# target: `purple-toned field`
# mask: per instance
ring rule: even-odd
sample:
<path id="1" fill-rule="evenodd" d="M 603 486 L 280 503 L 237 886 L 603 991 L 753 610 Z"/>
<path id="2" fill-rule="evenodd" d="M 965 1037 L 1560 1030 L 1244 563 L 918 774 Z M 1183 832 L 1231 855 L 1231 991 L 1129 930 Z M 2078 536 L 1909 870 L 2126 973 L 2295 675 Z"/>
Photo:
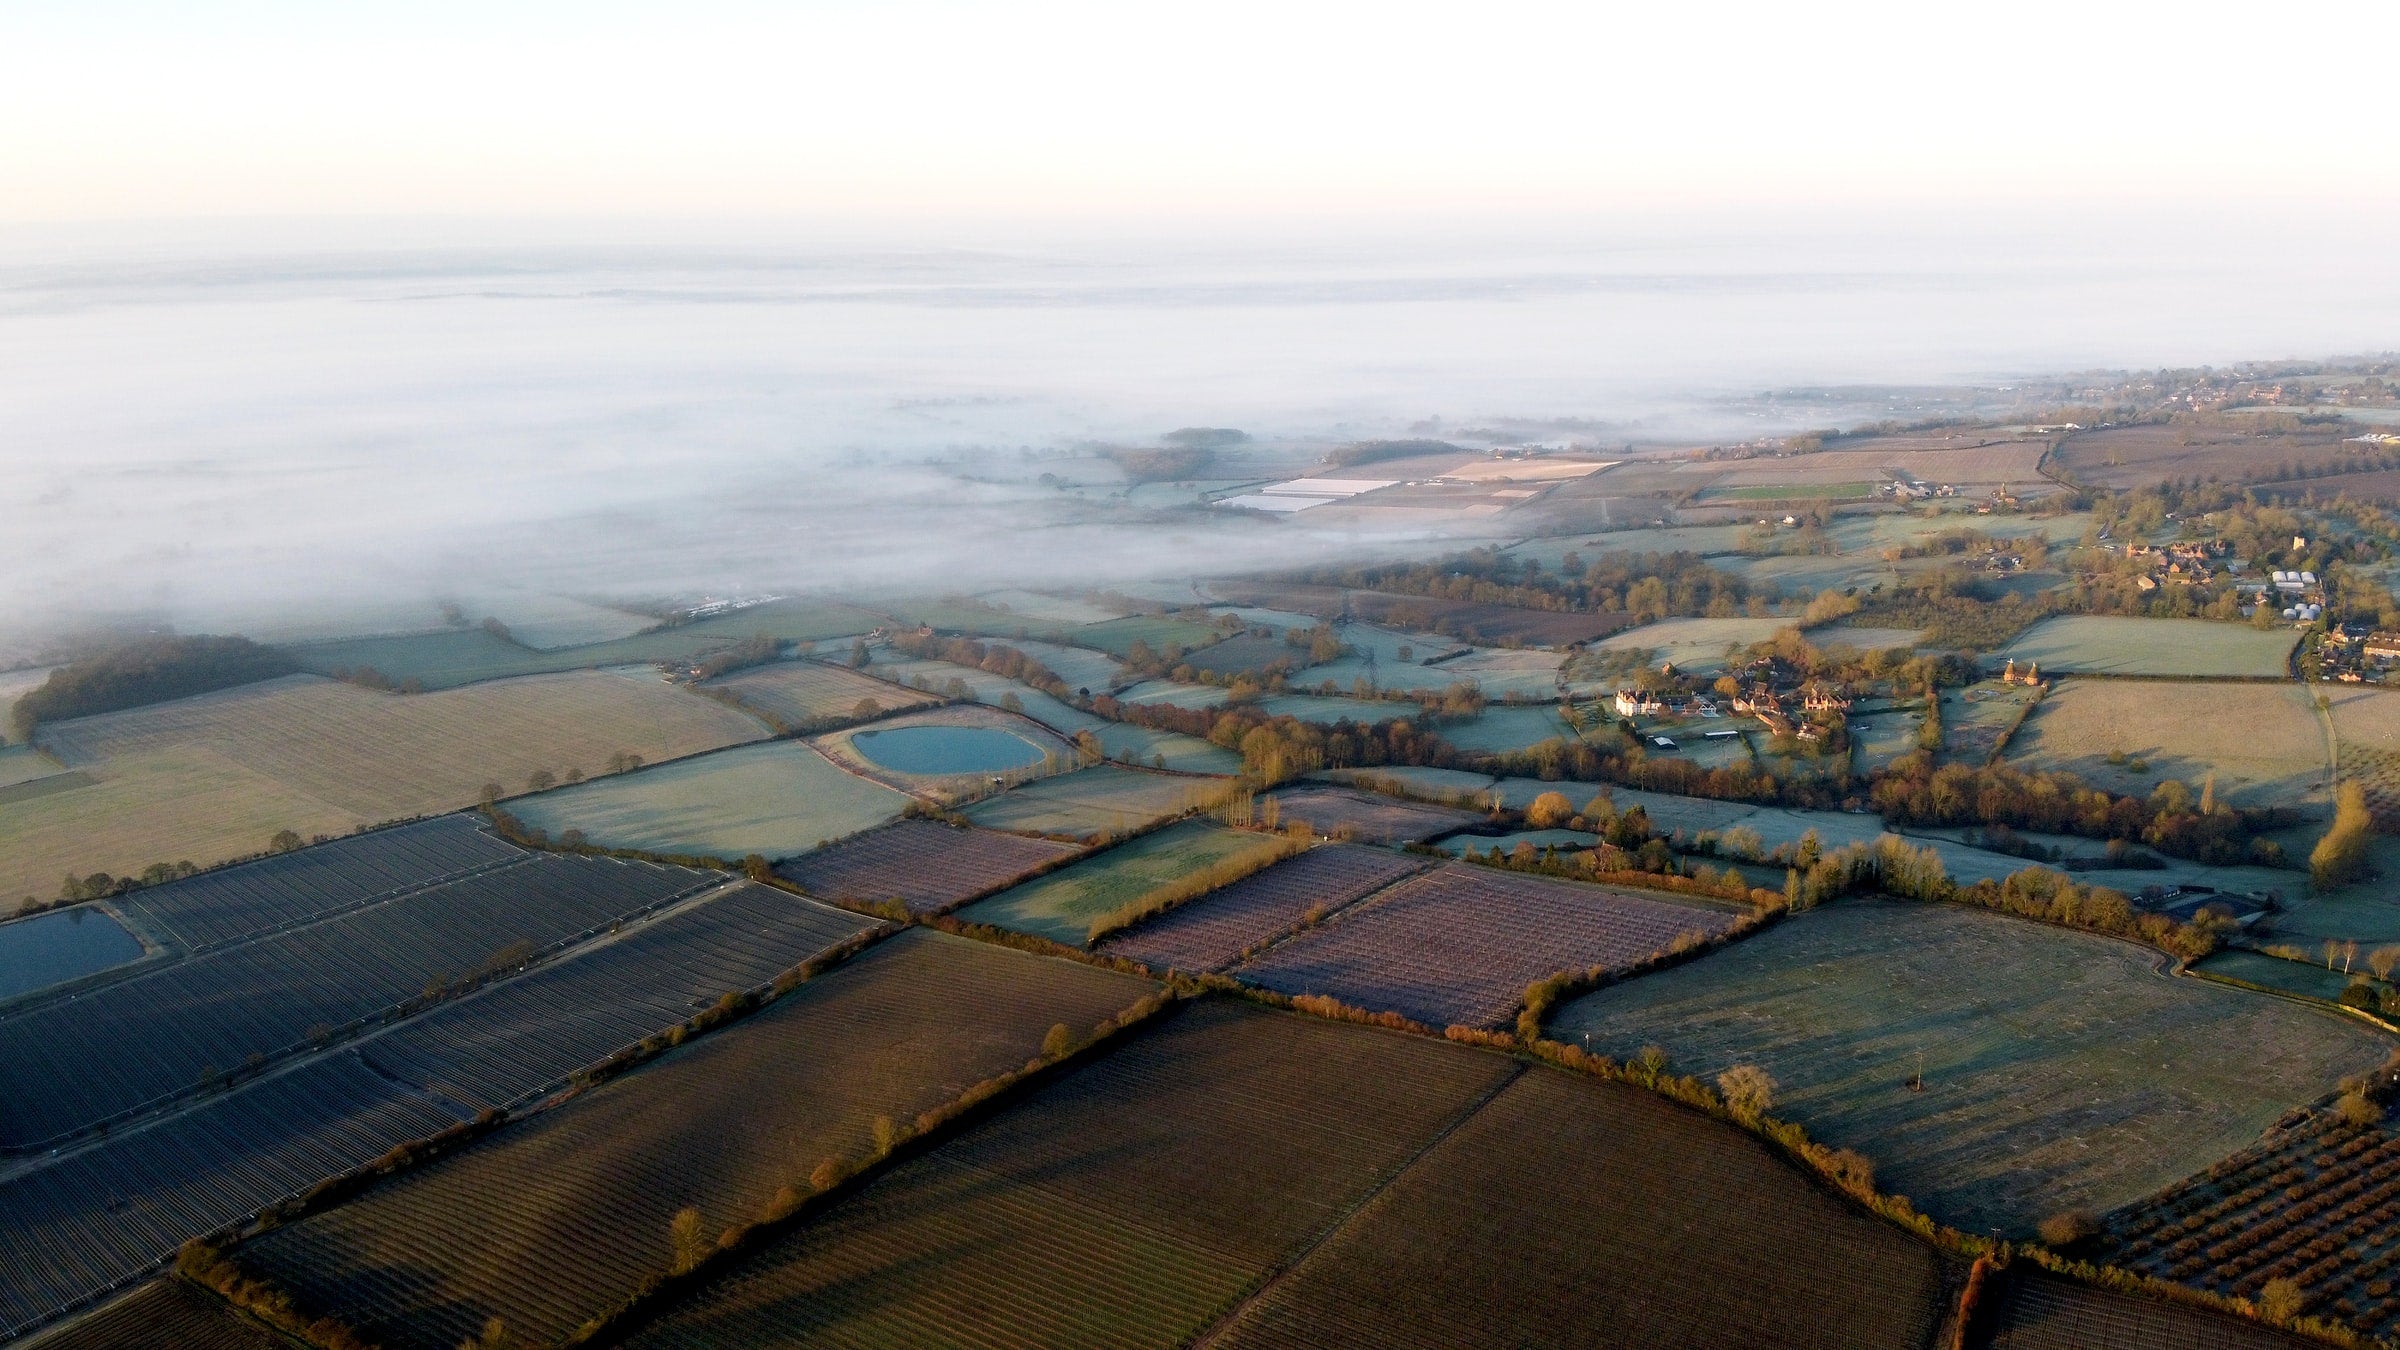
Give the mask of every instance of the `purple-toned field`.
<path id="1" fill-rule="evenodd" d="M 1712 936 L 1736 922 L 1735 912 L 1459 863 L 1403 883 L 1329 923 L 1265 953 L 1234 972 L 1246 981 L 1290 995 L 1324 995 L 1371 1011 L 1392 1011 L 1430 1026 L 1492 1026 L 1508 1020 L 1527 986 L 1561 970 L 1628 966 L 1666 948 L 1684 933 Z"/>
<path id="2" fill-rule="evenodd" d="M 965 829 L 926 821 L 902 820 L 800 856 L 777 867 L 777 873 L 814 896 L 863 904 L 897 898 L 918 914 L 939 913 L 1002 888 L 1043 867 L 1080 852 L 1075 845 L 978 829 Z"/>
<path id="3" fill-rule="evenodd" d="M 1470 812 L 1327 786 L 1307 786 L 1275 793 L 1282 822 L 1307 822 L 1321 835 L 1346 837 L 1363 842 L 1386 844 L 1423 840 L 1476 822 L 1480 817 Z"/>
<path id="4" fill-rule="evenodd" d="M 1097 950 L 1162 968 L 1205 973 L 1223 968 L 1255 945 L 1300 923 L 1311 909 L 1336 910 L 1424 867 L 1421 861 L 1379 850 L 1330 844 L 1291 858 L 1151 921 L 1104 939 Z"/>

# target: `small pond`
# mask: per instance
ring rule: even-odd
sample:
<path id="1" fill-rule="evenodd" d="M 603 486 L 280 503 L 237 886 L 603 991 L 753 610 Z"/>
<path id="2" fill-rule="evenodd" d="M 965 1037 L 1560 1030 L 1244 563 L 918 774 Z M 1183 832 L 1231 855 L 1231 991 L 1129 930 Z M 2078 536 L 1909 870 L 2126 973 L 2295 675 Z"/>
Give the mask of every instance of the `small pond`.
<path id="1" fill-rule="evenodd" d="M 0 925 L 0 999 L 10 998 L 134 960 L 143 953 L 141 943 L 108 913 L 84 904 Z"/>
<path id="2" fill-rule="evenodd" d="M 1046 752 L 1027 738 L 998 728 L 963 726 L 915 726 L 854 733 L 850 744 L 874 764 L 901 773 L 931 775 L 1002 772 L 1039 764 Z"/>

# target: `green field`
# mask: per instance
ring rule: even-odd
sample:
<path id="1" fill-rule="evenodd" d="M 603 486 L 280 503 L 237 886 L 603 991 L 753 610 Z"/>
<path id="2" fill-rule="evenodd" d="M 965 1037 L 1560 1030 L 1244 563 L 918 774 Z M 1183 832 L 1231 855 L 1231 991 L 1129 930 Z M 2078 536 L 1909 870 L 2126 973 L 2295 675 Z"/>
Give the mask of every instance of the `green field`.
<path id="1" fill-rule="evenodd" d="M 2344 972 L 2339 957 L 2328 963 L 2321 958 L 2314 943 L 2293 942 L 2314 959 L 2296 961 L 2251 950 L 2231 949 L 2218 952 L 2204 960 L 2195 968 L 2205 973 L 2330 1002 L 2337 1000 L 2352 981 L 2352 975 Z M 2363 961 L 2354 961 L 2352 967 L 2360 976 L 2372 975 Z"/>
<path id="2" fill-rule="evenodd" d="M 539 651 L 495 636 L 478 627 L 404 636 L 358 639 L 291 647 L 304 668 L 316 673 L 370 667 L 397 681 L 414 679 L 430 690 L 509 676 L 580 669 L 689 660 L 762 634 L 788 642 L 808 642 L 868 632 L 886 621 L 878 614 L 839 603 L 791 601 L 768 604 L 617 640 Z"/>
<path id="3" fill-rule="evenodd" d="M 1127 656 L 1135 642 L 1142 642 L 1161 655 L 1171 645 L 1188 650 L 1214 642 L 1224 635 L 1223 631 L 1208 624 L 1157 616 L 1132 616 L 1074 628 L 1059 635 L 1053 640 L 1089 647 L 1121 657 Z"/>
<path id="4" fill-rule="evenodd" d="M 1942 753 L 1946 760 L 1975 767 L 1988 762 L 2007 737 L 2014 744 L 2013 734 L 2025 723 L 2044 715 L 2036 706 L 2043 698 L 2042 690 L 1989 678 L 1941 693 Z M 1911 718 L 1921 722 L 1921 710 Z"/>
<path id="5" fill-rule="evenodd" d="M 643 672 L 571 671 L 404 697 L 302 675 L 43 727 L 39 738 L 90 782 L 0 806 L 0 902 L 57 895 L 63 872 L 131 874 L 152 863 L 187 859 L 203 866 L 258 852 L 283 828 L 307 837 L 471 806 L 490 782 L 507 794 L 526 790 L 532 774 L 601 773 L 612 756 L 629 752 L 653 763 L 765 737 L 768 729 L 753 718 Z"/>
<path id="6" fill-rule="evenodd" d="M 910 623 L 933 628 L 939 632 L 1006 639 L 1021 638 L 1054 639 L 1085 624 L 1081 622 L 1009 610 L 967 597 L 911 598 L 890 602 L 883 607 Z"/>
<path id="7" fill-rule="evenodd" d="M 1520 750 L 1550 740 L 1573 739 L 1573 735 L 1553 706 L 1493 706 L 1488 706 L 1480 715 L 1462 722 L 1443 722 L 1434 728 L 1435 733 L 1461 750 L 1501 752 Z"/>
<path id="8" fill-rule="evenodd" d="M 1874 494 L 1877 484 L 1872 482 L 1855 483 L 1770 485 L 1711 488 L 1699 495 L 1698 504 L 1706 505 L 1733 502 L 1769 502 L 1831 500 L 1865 500 Z"/>
<path id="9" fill-rule="evenodd" d="M 1093 922 L 1150 892 L 1223 860 L 1270 852 L 1277 840 L 1272 836 L 1236 831 L 1195 819 L 1140 837 L 958 911 L 962 919 L 1036 934 L 1069 945 L 1083 945 Z"/>
<path id="10" fill-rule="evenodd" d="M 2327 804 L 2330 769 L 2325 735 L 2307 688 L 2298 684 L 2158 682 L 2127 680 L 2064 680 L 2051 690 L 2010 743 L 2006 756 L 2021 767 L 2065 769 L 2114 792 L 2147 795 L 2160 780 L 2177 779 L 2197 793 L 2213 774 L 2217 800 L 2240 806 Z"/>
<path id="11" fill-rule="evenodd" d="M 1812 597 L 1823 590 L 1856 587 L 1863 592 L 1879 584 L 1889 587 L 1897 577 L 1892 566 L 1874 554 L 1826 555 L 1793 554 L 1750 557 L 1741 556 L 1712 558 L 1713 565 L 1741 576 L 1753 586 L 1783 597 Z"/>
<path id="12" fill-rule="evenodd" d="M 1345 719 L 1366 724 L 1398 719 L 1420 722 L 1424 721 L 1421 705 L 1411 702 L 1306 694 L 1278 694 L 1258 700 L 1257 707 L 1272 716 L 1290 716 L 1300 720 L 1329 725 Z"/>
<path id="13" fill-rule="evenodd" d="M 1975 1231 L 2023 1232 L 2048 1214 L 2074 1206 L 2102 1212 L 2194 1171 L 2248 1142 L 2283 1112 L 2382 1060 L 2381 1038 L 2344 1019 L 2256 994 L 2160 975 L 2162 957 L 2125 943 L 1959 908 L 1858 900 L 1798 916 L 1705 959 L 1604 990 L 1571 1004 L 1556 1021 L 1557 1035 L 1618 1056 L 1660 1044 L 1681 1072 L 1712 1075 L 1735 1063 L 1761 1064 L 1779 1084 L 1777 1112 L 1805 1124 L 1816 1138 L 1866 1152 L 1878 1163 L 1882 1188 L 1910 1195 L 1936 1218 Z M 1907 1089 L 1921 1059 L 1924 1091 Z"/>
<path id="14" fill-rule="evenodd" d="M 1213 781 L 1131 770 L 1109 764 L 1029 782 L 966 808 L 965 813 L 976 825 L 1011 831 L 1081 837 L 1128 832 L 1190 808 L 1196 795 L 1214 787 Z"/>
<path id="15" fill-rule="evenodd" d="M 2298 641 L 2298 633 L 2286 624 L 2262 631 L 2243 624 L 2192 619 L 2150 619 L 2089 615 L 2052 616 L 2025 631 L 1993 658 L 2038 663 L 2044 675 L 2093 674 L 2164 676 L 2280 676 L 2286 674 L 2289 654 Z"/>
<path id="16" fill-rule="evenodd" d="M 568 828 L 580 829 L 592 842 L 605 846 L 736 859 L 755 853 L 774 858 L 789 856 L 890 820 L 909 802 L 907 795 L 842 770 L 806 744 L 780 741 L 665 764 L 511 802 L 507 808 L 525 822 L 556 835 Z"/>
<path id="17" fill-rule="evenodd" d="M 1002 707 L 1011 698 L 1022 713 L 1065 735 L 1088 729 L 1097 733 L 1113 725 L 1105 719 L 1083 711 L 1023 683 L 976 669 L 946 662 L 901 658 L 890 652 L 880 652 L 868 671 L 878 678 L 910 688 L 925 688 L 946 694 L 954 680 L 964 685 L 970 698 L 987 706 Z"/>
<path id="18" fill-rule="evenodd" d="M 236 1258 L 390 1350 L 449 1350 L 497 1315 L 521 1341 L 553 1345 L 669 1265 L 671 1219 L 689 1205 L 716 1230 L 760 1216 L 783 1185 L 802 1187 L 819 1159 L 864 1155 L 878 1114 L 904 1121 L 953 1097 L 967 1085 L 1017 1068 L 1038 1052 L 1052 1023 L 1088 1029 L 1156 988 L 1136 978 L 913 928 L 796 990 L 760 1013 L 561 1107 L 508 1128 L 473 1148 L 241 1247 Z"/>
<path id="19" fill-rule="evenodd" d="M 0 748 L 0 790 L 68 772 L 64 766 L 43 752 L 30 746 L 15 745 Z"/>
<path id="20" fill-rule="evenodd" d="M 862 702 L 872 702 L 879 713 L 923 706 L 938 701 L 934 695 L 917 692 L 841 667 L 806 661 L 778 661 L 710 681 L 705 688 L 728 694 L 792 732 L 806 733 L 857 720 Z"/>
<path id="21" fill-rule="evenodd" d="M 1672 618 L 1616 633 L 1594 645 L 1596 651 L 1647 651 L 1652 662 L 1672 662 L 1678 669 L 1698 673 L 1710 673 L 1722 669 L 1729 655 L 1772 636 L 1779 630 L 1793 626 L 1792 620 L 1772 618 Z"/>
<path id="22" fill-rule="evenodd" d="M 1240 755 L 1196 737 L 1144 728 L 1124 723 L 1112 723 L 1098 732 L 1105 755 L 1110 759 L 1186 773 L 1235 774 L 1243 768 Z"/>

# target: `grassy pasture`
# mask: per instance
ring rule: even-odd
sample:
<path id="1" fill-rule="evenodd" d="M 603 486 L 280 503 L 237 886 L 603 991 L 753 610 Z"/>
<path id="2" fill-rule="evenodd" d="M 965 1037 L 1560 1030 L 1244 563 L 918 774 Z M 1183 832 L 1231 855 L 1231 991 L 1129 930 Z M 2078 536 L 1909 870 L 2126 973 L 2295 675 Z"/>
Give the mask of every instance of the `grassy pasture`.
<path id="1" fill-rule="evenodd" d="M 2295 961 L 2245 949 L 2226 949 L 2209 956 L 2196 967 L 2202 972 L 2331 1002 L 2337 1000 L 2351 980 L 2338 959 L 2330 964 L 2312 960 Z M 2369 972 L 2363 962 L 2354 962 L 2354 969 L 2363 975 Z M 2314 956 L 2313 944 L 2295 943 Z"/>
<path id="2" fill-rule="evenodd" d="M 1214 707 L 1223 703 L 1227 695 L 1224 689 L 1211 686 L 1179 683 L 1167 680 L 1151 680 L 1137 683 L 1119 692 L 1118 697 L 1122 703 L 1153 703 L 1185 708 Z"/>
<path id="3" fill-rule="evenodd" d="M 1416 703 L 1306 694 L 1279 694 L 1257 700 L 1257 707 L 1273 716 L 1291 716 L 1301 720 L 1329 725 L 1344 719 L 1366 724 L 1398 719 L 1420 722 L 1424 720 L 1421 707 Z"/>
<path id="4" fill-rule="evenodd" d="M 2331 685 L 2323 687 L 2339 746 L 2341 777 L 2361 781 L 2380 830 L 2400 833 L 2400 691 Z"/>
<path id="5" fill-rule="evenodd" d="M 1085 712 L 1025 684 L 970 667 L 939 661 L 893 658 L 893 653 L 881 652 L 869 672 L 883 680 L 904 686 L 929 685 L 934 691 L 949 691 L 953 679 L 964 685 L 969 698 L 986 706 L 999 707 L 1012 696 L 1025 715 L 1062 734 L 1069 735 L 1082 730 L 1100 731 L 1111 725 L 1107 720 Z"/>
<path id="6" fill-rule="evenodd" d="M 1877 484 L 1872 482 L 1813 482 L 1805 483 L 1715 486 L 1704 491 L 1695 501 L 1699 505 L 1734 503 L 1828 500 L 1843 501 L 1866 500 L 1874 495 Z"/>
<path id="7" fill-rule="evenodd" d="M 1515 1071 L 1502 1057 L 1214 1000 L 1186 1010 L 1101 1059 L 1047 1084 L 1019 1105 L 884 1177 L 756 1255 L 626 1342 L 639 1350 L 675 1347 L 849 1345 L 1173 1346 L 1201 1335 L 1277 1265 L 1339 1222 L 1425 1145 Z"/>
<path id="8" fill-rule="evenodd" d="M 1040 662 L 1062 678 L 1071 687 L 1087 689 L 1096 694 L 1106 692 L 1125 679 L 1124 667 L 1111 656 L 1084 648 L 1040 641 L 1017 641 L 1008 644 Z"/>
<path id="9" fill-rule="evenodd" d="M 2046 619 L 2017 636 L 1998 656 L 2038 663 L 2045 675 L 2088 673 L 2128 676 L 2280 676 L 2287 672 L 2288 658 L 2299 637 L 2292 628 L 2281 626 L 2260 632 L 2243 624 L 2192 619 L 2151 619 L 2093 615 L 2064 615 Z"/>
<path id="10" fill-rule="evenodd" d="M 386 1350 L 449 1350 L 498 1315 L 520 1339 L 553 1344 L 670 1265 L 672 1216 L 686 1206 L 701 1210 L 708 1232 L 758 1216 L 783 1185 L 801 1186 L 818 1160 L 866 1153 L 878 1114 L 903 1121 L 1035 1056 L 1054 1022 L 1085 1029 L 1153 990 L 1148 981 L 916 929 L 900 935 L 777 1001 L 758 1015 L 451 1157 L 238 1249 L 237 1260 L 296 1292 L 306 1307 L 335 1311 Z"/>
<path id="11" fill-rule="evenodd" d="M 1983 764 L 2023 720 L 2042 715 L 2038 712 L 2027 714 L 2025 710 L 2038 702 L 2039 692 L 2025 685 L 2012 685 L 1996 679 L 1982 679 L 1968 686 L 1941 691 L 1942 753 L 1949 761 L 1973 765 Z M 1910 719 L 1921 727 L 1922 713 L 1919 709 Z"/>
<path id="12" fill-rule="evenodd" d="M 1705 556 L 1738 553 L 1746 525 L 1722 524 L 1620 530 L 1529 539 L 1504 551 L 1517 558 L 1538 561 L 1547 569 L 1563 568 L 1565 555 L 1575 553 L 1586 563 L 1610 553 L 1660 553 L 1689 552 Z"/>
<path id="13" fill-rule="evenodd" d="M 1051 639 L 1073 645 L 1088 647 L 1120 657 L 1128 656 L 1135 641 L 1143 642 L 1155 652 L 1163 653 L 1169 646 L 1178 646 L 1188 651 L 1216 642 L 1224 633 L 1212 625 L 1161 616 L 1130 616 L 1069 629 Z"/>
<path id="14" fill-rule="evenodd" d="M 1097 732 L 1105 756 L 1112 760 L 1187 773 L 1231 775 L 1242 770 L 1241 755 L 1221 748 L 1201 738 L 1113 722 Z"/>
<path id="15" fill-rule="evenodd" d="M 1208 780 L 1141 772 L 1112 765 L 1103 765 L 1029 782 L 967 807 L 964 812 L 976 825 L 1010 831 L 1083 837 L 1128 832 L 1190 808 L 1196 793 L 1212 786 Z"/>
<path id="16" fill-rule="evenodd" d="M 1751 584 L 1782 596 L 1812 596 L 1824 590 L 1857 587 L 1863 592 L 1880 583 L 1888 587 L 1897 579 L 1894 569 L 1875 555 L 1814 555 L 1798 554 L 1751 557 L 1721 557 L 1712 560 L 1717 566 L 1740 575 Z"/>
<path id="17" fill-rule="evenodd" d="M 479 627 L 419 634 L 310 644 L 289 649 L 305 669 L 325 675 L 342 668 L 373 667 L 396 681 L 415 678 L 429 689 L 445 689 L 472 682 L 512 676 L 614 666 L 690 660 L 765 633 L 787 642 L 808 642 L 868 632 L 887 620 L 873 612 L 833 602 L 785 601 L 609 641 L 542 651 L 499 639 Z"/>
<path id="18" fill-rule="evenodd" d="M 1153 891 L 1220 862 L 1267 852 L 1275 843 L 1270 836 L 1236 831 L 1194 819 L 1133 840 L 959 910 L 965 920 L 1033 933 L 1067 945 L 1083 945 L 1092 922 Z"/>
<path id="19" fill-rule="evenodd" d="M 1549 740 L 1573 739 L 1574 735 L 1552 706 L 1490 706 L 1477 716 L 1464 722 L 1445 722 L 1434 730 L 1446 740 L 1464 750 L 1502 752 L 1523 749 Z"/>
<path id="20" fill-rule="evenodd" d="M 539 650 L 552 650 L 629 638 L 657 624 L 657 620 L 649 616 L 590 603 L 565 596 L 521 590 L 470 593 L 457 601 L 472 622 L 489 615 L 502 621 L 517 643 Z"/>
<path id="21" fill-rule="evenodd" d="M 938 701 L 935 696 L 901 687 L 844 668 L 805 661 L 788 661 L 755 667 L 709 682 L 707 688 L 720 690 L 797 731 L 806 732 L 855 720 L 855 711 L 862 700 L 871 700 L 884 712 L 924 706 Z"/>
<path id="22" fill-rule="evenodd" d="M 844 771 L 804 743 L 781 741 L 700 756 L 515 800 L 507 808 L 527 823 L 555 834 L 569 828 L 579 829 L 595 843 L 611 847 L 737 859 L 756 853 L 772 858 L 789 856 L 890 820 L 909 802 L 907 795 Z"/>
<path id="23" fill-rule="evenodd" d="M 64 871 L 132 873 L 153 862 L 186 859 L 205 865 L 260 851 L 277 830 L 288 828 L 306 836 L 457 808 L 474 803 L 487 780 L 520 791 L 533 771 L 598 773 L 620 751 L 657 761 L 762 738 L 767 729 L 745 715 L 641 673 L 597 671 L 530 677 L 420 695 L 390 695 L 302 675 L 140 709 L 53 724 L 39 739 L 97 782 L 0 807 L 0 897 L 55 894 Z"/>
<path id="24" fill-rule="evenodd" d="M 16 745 L 0 748 L 0 790 L 68 772 L 65 766 L 33 746 Z"/>
<path id="25" fill-rule="evenodd" d="M 2019 1232 L 2061 1208 L 2109 1209 L 2238 1149 L 2286 1110 L 2382 1060 L 2380 1039 L 2346 1020 L 2275 999 L 2157 973 L 2158 956 L 2127 944 L 1961 908 L 1859 900 L 1801 915 L 1703 959 L 1577 999 L 1556 1019 L 1557 1034 L 1621 1056 L 1653 1042 L 1666 1048 L 1680 1072 L 1712 1075 L 1736 1063 L 1758 1063 L 1778 1082 L 1778 1113 L 1803 1123 L 1818 1139 L 1862 1150 L 1878 1162 L 1883 1188 L 1910 1195 L 1934 1217 L 1967 1229 Z M 1924 1091 L 1907 1090 L 1922 1056 Z"/>
<path id="26" fill-rule="evenodd" d="M 1793 626 L 1787 618 L 1673 618 L 1617 633 L 1595 645 L 1600 650 L 1616 652 L 1633 650 L 1650 652 L 1652 661 L 1670 661 L 1680 670 L 1706 673 L 1722 669 L 1729 654 L 1769 638 L 1782 628 Z"/>
<path id="27" fill-rule="evenodd" d="M 1555 692 L 1563 661 L 1557 653 L 1541 650 L 1514 650 L 1477 648 L 1438 664 L 1416 667 L 1380 666 L 1377 675 L 1387 685 L 1396 684 L 1395 674 L 1423 675 L 1424 681 L 1419 687 L 1439 690 L 1457 681 L 1471 682 L 1489 698 L 1496 699 L 1513 693 L 1548 697 Z"/>
<path id="28" fill-rule="evenodd" d="M 1928 1246 L 1827 1194 L 1753 1139 L 1639 1090 L 1538 1068 L 1525 1072 L 1234 1317 L 1217 1343 L 1228 1347 L 1437 1345 L 1466 1348 L 1544 1345 L 1858 1347 L 1915 1347 L 1927 1344 L 1944 1311 L 1942 1262 Z"/>
<path id="29" fill-rule="evenodd" d="M 975 598 L 982 602 L 1029 618 L 1076 624 L 1100 622 L 1121 616 L 1122 611 L 1072 597 L 1018 589 L 1011 589 L 985 593 Z"/>
<path id="30" fill-rule="evenodd" d="M 1273 663 L 1284 663 L 1295 670 L 1307 664 L 1308 654 L 1306 647 L 1295 648 L 1278 637 L 1241 634 L 1211 645 L 1192 654 L 1187 660 L 1195 670 L 1223 675 L 1261 669 Z"/>
<path id="31" fill-rule="evenodd" d="M 2115 790 L 2145 792 L 2160 779 L 2180 779 L 2196 792 L 2213 771 L 2218 800 L 2238 805 L 2291 805 L 2326 799 L 2327 743 L 2308 689 L 2297 684 L 2226 684 L 2065 680 L 2053 688 L 2010 743 L 2008 757 L 2023 767 L 2067 770 Z M 2145 760 L 2150 774 L 2138 778 L 2111 757 Z"/>
<path id="32" fill-rule="evenodd" d="M 910 598 L 891 602 L 885 607 L 908 623 L 931 627 L 940 632 L 1006 639 L 1025 638 L 1052 638 L 1084 625 L 1085 621 L 1050 617 L 1004 608 L 980 600 L 962 597 L 942 598 Z"/>

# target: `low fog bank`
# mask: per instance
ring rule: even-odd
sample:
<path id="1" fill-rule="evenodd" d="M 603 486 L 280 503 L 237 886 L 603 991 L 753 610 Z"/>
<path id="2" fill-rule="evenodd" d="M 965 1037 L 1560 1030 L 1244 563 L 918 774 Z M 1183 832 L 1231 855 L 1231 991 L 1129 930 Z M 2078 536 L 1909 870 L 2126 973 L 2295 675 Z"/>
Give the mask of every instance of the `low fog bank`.
<path id="1" fill-rule="evenodd" d="M 2400 326 L 2400 278 L 2362 235 L 2082 233 L 2057 222 L 1930 233 L 1745 221 L 1519 238 L 1312 236 L 1207 244 L 890 242 L 514 238 L 499 244 L 305 237 L 0 240 L 0 654 L 22 653 L 31 635 L 110 616 L 286 636 L 388 624 L 446 590 L 504 587 L 599 595 L 1123 581 L 1280 564 L 1395 545 L 1284 522 L 1150 513 L 1036 484 L 1037 456 L 1086 443 L 1145 445 L 1178 425 L 1240 426 L 1258 439 L 1270 474 L 1342 442 L 1440 426 L 1556 426 L 1597 443 L 1727 440 L 1791 427 L 1745 394 L 1795 385 L 1990 382 L 2084 367 L 2173 365 L 2390 347 Z"/>

